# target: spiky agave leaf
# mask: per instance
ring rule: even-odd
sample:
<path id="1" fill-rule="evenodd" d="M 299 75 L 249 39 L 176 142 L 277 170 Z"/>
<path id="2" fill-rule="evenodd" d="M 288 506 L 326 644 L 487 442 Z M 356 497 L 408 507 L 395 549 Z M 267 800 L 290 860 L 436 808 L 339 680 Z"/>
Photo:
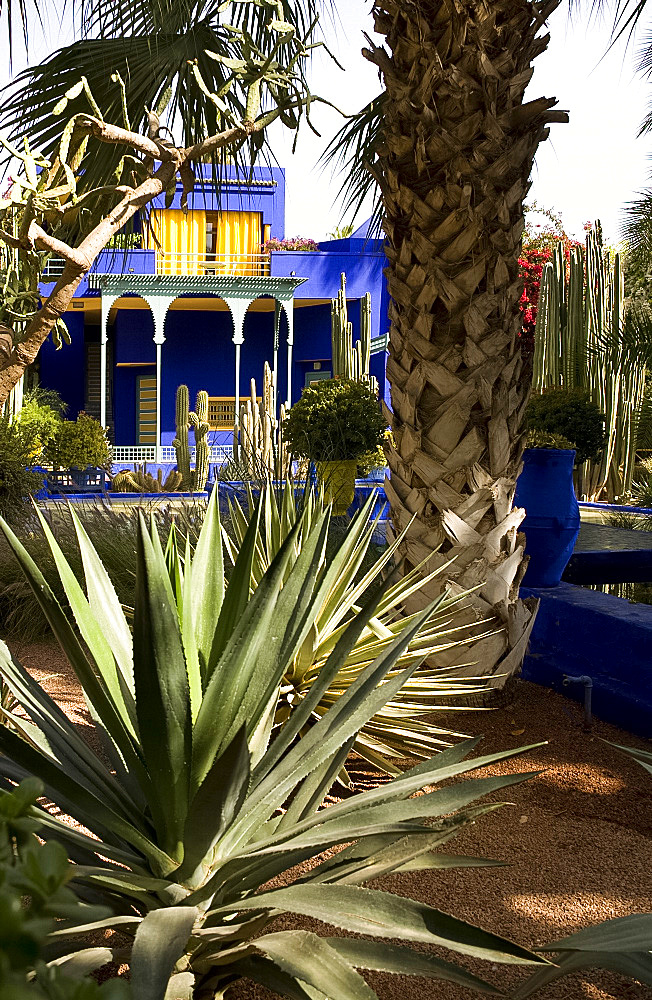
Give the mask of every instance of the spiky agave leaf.
<path id="1" fill-rule="evenodd" d="M 312 507 L 309 528 L 294 523 L 254 589 L 250 585 L 260 514 L 252 519 L 226 588 L 224 582 L 217 495 L 213 493 L 195 552 L 173 543 L 163 552 L 156 530 L 140 519 L 136 554 L 137 595 L 132 639 L 110 582 L 77 518 L 73 516 L 82 554 L 86 592 L 73 577 L 50 531 L 47 536 L 78 629 L 72 627 L 34 562 L 5 524 L 1 526 L 83 689 L 103 745 L 97 753 L 80 738 L 68 718 L 2 644 L 0 648 L 0 671 L 26 716 L 8 713 L 17 731 L 0 727 L 0 786 L 31 775 L 41 778 L 47 798 L 89 832 L 71 827 L 39 805 L 31 807 L 45 840 L 62 842 L 75 865 L 72 883 L 86 899 L 109 906 L 116 916 L 87 927 L 55 931 L 57 947 L 75 953 L 82 932 L 111 925 L 135 936 L 133 962 L 147 1000 L 161 1000 L 169 971 L 187 978 L 174 986 L 208 997 L 245 974 L 290 997 L 317 996 L 325 963 L 334 970 L 330 998 L 374 997 L 356 968 L 384 968 L 447 978 L 490 993 L 494 989 L 453 964 L 411 950 L 410 942 L 427 942 L 496 961 L 541 962 L 523 949 L 422 904 L 361 888 L 368 878 L 390 871 L 455 865 L 454 857 L 435 854 L 456 832 L 493 806 L 476 803 L 484 795 L 523 779 L 524 775 L 483 778 L 441 787 L 436 786 L 510 754 L 463 761 L 475 741 L 452 747 L 388 783 L 325 810 L 321 806 L 360 730 L 411 677 L 420 658 L 411 653 L 403 668 L 396 667 L 435 609 L 426 609 L 384 643 L 326 710 L 316 710 L 389 590 L 387 583 L 343 626 L 301 704 L 270 743 L 271 722 L 284 676 L 310 632 L 326 588 L 336 588 L 335 579 L 321 573 L 329 525 L 329 512 Z M 291 932 L 260 934 L 280 911 L 308 914 L 340 927 L 404 942 L 385 954 L 368 941 L 349 947 Z M 327 851 L 327 858 L 299 879 L 291 869 Z M 296 879 L 281 893 L 264 888 L 271 879 Z M 154 961 L 145 945 L 148 940 L 162 947 Z M 461 865 L 483 863 L 476 859 L 458 859 Z M 368 913 L 380 914 L 374 930 Z M 295 539 L 305 529 L 298 552 Z"/>
<path id="2" fill-rule="evenodd" d="M 399 773 L 393 760 L 402 757 L 429 756 L 463 734 L 440 728 L 426 717 L 436 710 L 455 708 L 454 699 L 483 690 L 483 681 L 449 676 L 464 655 L 454 651 L 469 642 L 469 635 L 480 631 L 469 626 L 464 605 L 464 595 L 454 596 L 444 593 L 401 657 L 395 663 L 387 676 L 426 658 L 430 666 L 422 666 L 360 731 L 353 747 L 361 756 L 390 773 Z M 371 515 L 374 502 L 373 496 L 355 517 L 340 548 L 332 557 L 325 557 L 320 569 L 320 586 L 313 624 L 296 656 L 286 672 L 277 713 L 277 725 L 282 725 L 297 708 L 318 677 L 326 659 L 351 620 L 358 614 L 364 595 L 372 592 L 392 567 L 392 560 L 405 532 L 365 570 L 376 524 Z M 373 613 L 332 684 L 315 707 L 313 719 L 321 716 L 369 663 L 379 656 L 405 627 L 413 623 L 416 616 L 402 617 L 401 604 L 423 585 L 422 568 L 418 567 L 379 593 Z M 270 491 L 266 496 L 252 564 L 252 588 L 257 585 L 274 555 L 293 527 L 298 528 L 294 536 L 294 552 L 297 556 L 322 503 L 314 490 L 303 496 L 301 510 L 295 502 L 292 484 L 287 483 L 280 500 Z M 251 524 L 251 512 L 258 509 L 248 495 L 248 512 L 235 498 L 228 503 L 234 539 L 223 532 L 228 553 L 234 559 Z M 435 571 L 428 580 L 441 576 L 446 566 Z"/>

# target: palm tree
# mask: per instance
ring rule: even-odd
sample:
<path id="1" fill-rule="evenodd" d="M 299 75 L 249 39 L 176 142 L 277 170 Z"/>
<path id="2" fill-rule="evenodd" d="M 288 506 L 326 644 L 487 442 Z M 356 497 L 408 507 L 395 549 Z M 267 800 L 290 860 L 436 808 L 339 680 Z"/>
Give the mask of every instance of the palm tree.
<path id="1" fill-rule="evenodd" d="M 386 91 L 341 132 L 328 155 L 356 165 L 347 178 L 350 209 L 359 202 L 366 186 L 363 163 L 379 184 L 387 252 L 391 326 L 387 375 L 390 383 L 394 442 L 388 456 L 391 475 L 387 490 L 395 533 L 412 523 L 402 549 L 406 571 L 425 562 L 424 573 L 452 559 L 447 575 L 454 592 L 478 587 L 469 600 L 469 619 L 493 625 L 492 634 L 468 646 L 466 674 L 494 675 L 497 686 L 522 663 L 536 603 L 518 600 L 518 587 L 525 569 L 523 536 L 518 530 L 524 513 L 511 507 L 522 450 L 520 426 L 529 391 L 529 373 L 524 368 L 517 342 L 520 325 L 518 260 L 523 228 L 523 206 L 534 156 L 551 122 L 568 121 L 553 99 L 523 100 L 535 57 L 545 49 L 549 38 L 538 33 L 560 0 L 538 3 L 521 0 L 374 0 L 375 29 L 386 37 L 386 47 L 370 46 L 363 54 L 379 68 Z M 429 584 L 413 598 L 414 605 L 430 599 L 436 585 Z"/>

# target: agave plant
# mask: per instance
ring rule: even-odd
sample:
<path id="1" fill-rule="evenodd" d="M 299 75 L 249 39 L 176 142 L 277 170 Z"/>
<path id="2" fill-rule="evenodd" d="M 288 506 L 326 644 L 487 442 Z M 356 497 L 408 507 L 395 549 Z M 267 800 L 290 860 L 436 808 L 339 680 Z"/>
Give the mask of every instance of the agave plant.
<path id="1" fill-rule="evenodd" d="M 0 727 L 0 782 L 6 786 L 30 776 L 41 778 L 48 799 L 85 829 L 74 828 L 39 805 L 32 807 L 44 840 L 61 842 L 75 866 L 71 883 L 86 902 L 110 906 L 113 916 L 74 930 L 76 934 L 108 925 L 134 936 L 132 988 L 140 1000 L 161 1000 L 166 995 L 204 1000 L 222 997 L 232 981 L 245 975 L 287 997 L 317 1000 L 371 1000 L 375 995 L 356 969 L 366 968 L 452 979 L 474 989 L 496 991 L 462 968 L 409 946 L 429 943 L 495 962 L 543 962 L 524 949 L 419 902 L 361 886 L 386 872 L 470 863 L 434 852 L 466 824 L 497 805 L 476 804 L 478 797 L 524 779 L 524 775 L 489 777 L 437 788 L 442 781 L 473 770 L 509 754 L 464 760 L 476 741 L 461 742 L 384 784 L 325 809 L 320 808 L 361 728 L 407 682 L 419 660 L 398 671 L 392 669 L 434 610 L 429 608 L 404 627 L 311 727 L 307 725 L 387 591 L 382 588 L 343 629 L 309 691 L 273 740 L 269 740 L 283 677 L 304 642 L 333 577 L 320 575 L 329 527 L 329 512 L 317 512 L 297 556 L 295 525 L 253 592 L 250 583 L 262 506 L 254 515 L 225 588 L 217 498 L 212 496 L 194 553 L 187 542 L 184 561 L 179 558 L 174 534 L 164 554 L 156 531 L 141 516 L 135 557 L 136 591 L 132 636 L 111 583 L 85 531 L 73 513 L 85 578 L 85 593 L 44 521 L 44 529 L 80 634 L 73 627 L 28 553 L 5 524 L 1 525 L 79 681 L 96 726 L 97 751 L 82 739 L 68 718 L 2 644 L 0 670 L 24 712 L 8 713 L 15 729 Z M 323 938 L 303 930 L 265 930 L 284 911 L 312 917 L 366 937 L 359 939 Z M 64 927 L 60 952 L 83 948 Z M 283 889 L 268 887 L 279 876 L 293 881 Z M 296 865 L 315 859 L 307 874 L 296 875 Z M 151 948 L 149 962 L 140 961 L 147 942 Z"/>
<path id="2" fill-rule="evenodd" d="M 443 593 L 387 676 L 392 676 L 409 666 L 427 661 L 361 729 L 353 746 L 359 755 L 390 774 L 400 773 L 394 762 L 398 758 L 429 757 L 463 734 L 437 727 L 429 718 L 434 711 L 459 708 L 459 698 L 485 690 L 483 679 L 451 677 L 452 666 L 437 663 L 472 631 L 465 613 L 465 594 Z M 378 522 L 370 516 L 375 500 L 374 494 L 355 516 L 340 547 L 333 554 L 325 549 L 317 574 L 327 583 L 314 607 L 314 620 L 285 674 L 275 721 L 280 726 L 300 704 L 320 675 L 323 666 L 343 632 L 358 613 L 366 594 L 373 593 L 392 566 L 393 558 L 408 528 L 372 562 L 370 550 Z M 402 617 L 400 605 L 424 584 L 422 564 L 382 590 L 372 614 L 341 667 L 315 707 L 314 718 L 323 714 L 377 656 L 382 655 L 404 628 L 413 625 L 417 616 Z M 306 491 L 297 504 L 293 486 L 288 481 L 279 497 L 271 490 L 265 491 L 251 567 L 251 588 L 256 588 L 290 534 L 296 559 L 323 509 L 323 497 L 315 491 Z M 223 529 L 225 547 L 232 563 L 237 559 L 254 518 L 259 516 L 249 489 L 246 510 L 236 497 L 228 499 L 232 536 Z M 427 583 L 446 571 L 443 565 L 427 576 Z"/>

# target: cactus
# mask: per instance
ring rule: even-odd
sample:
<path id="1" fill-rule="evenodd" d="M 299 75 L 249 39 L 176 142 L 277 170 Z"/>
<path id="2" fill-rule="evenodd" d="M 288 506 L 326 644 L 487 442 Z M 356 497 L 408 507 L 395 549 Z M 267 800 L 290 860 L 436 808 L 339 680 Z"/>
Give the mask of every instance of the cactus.
<path id="1" fill-rule="evenodd" d="M 266 362 L 264 368 L 262 397 L 259 401 L 256 392 L 256 382 L 252 378 L 250 396 L 242 402 L 234 424 L 233 439 L 234 445 L 233 454 L 244 475 L 252 479 L 270 478 L 284 481 L 289 475 L 289 458 L 282 439 L 282 423 L 284 419 L 284 410 L 282 406 L 280 420 L 276 419 L 274 409 L 273 377 L 269 366 Z"/>
<path id="2" fill-rule="evenodd" d="M 176 492 L 180 489 L 182 479 L 181 473 L 177 470 L 171 470 L 163 482 L 162 471 L 159 467 L 156 478 L 146 471 L 145 465 L 138 465 L 135 471 L 123 470 L 114 475 L 110 489 L 114 492 L 161 493 Z"/>
<path id="3" fill-rule="evenodd" d="M 353 328 L 348 319 L 346 295 L 346 274 L 341 273 L 341 286 L 336 299 L 331 300 L 331 336 L 333 377 L 351 379 L 368 383 L 377 394 L 378 389 L 376 379 L 370 375 L 371 337 L 371 295 L 367 292 L 360 302 L 360 339 L 353 345 Z"/>
<path id="4" fill-rule="evenodd" d="M 620 253 L 612 255 L 603 246 L 600 222 L 587 234 L 585 247 L 571 248 L 568 274 L 561 242 L 556 248 L 552 262 L 544 265 L 536 320 L 533 383 L 536 392 L 552 387 L 579 388 L 587 390 L 591 399 L 605 416 L 607 444 L 600 462 L 585 462 L 577 472 L 577 492 L 580 497 L 612 500 L 630 492 L 635 458 L 636 422 L 642 403 L 645 380 L 645 367 L 627 354 L 621 331 L 623 320 L 623 283 Z"/>
<path id="5" fill-rule="evenodd" d="M 187 385 L 180 385 L 177 390 L 176 397 L 176 433 L 172 444 L 175 450 L 178 470 L 181 474 L 183 487 L 189 489 L 192 485 L 190 462 L 190 452 L 188 440 L 188 434 L 190 425 L 189 398 L 189 391 Z"/>
<path id="6" fill-rule="evenodd" d="M 187 385 L 182 385 L 177 388 L 176 401 L 176 435 L 172 443 L 176 453 L 178 470 L 182 478 L 182 490 L 204 491 L 208 476 L 210 451 L 207 438 L 210 427 L 208 420 L 208 394 L 204 389 L 197 393 L 195 411 L 189 411 L 189 391 Z M 190 461 L 189 428 L 193 428 L 195 444 L 195 469 L 191 469 Z"/>
<path id="7" fill-rule="evenodd" d="M 193 479 L 193 487 L 195 491 L 204 491 L 208 476 L 209 468 L 209 449 L 207 437 L 209 429 L 208 416 L 208 392 L 201 390 L 197 393 L 193 425 L 195 444 L 195 467 Z"/>
<path id="8" fill-rule="evenodd" d="M 112 492 L 139 492 L 137 485 L 132 473 L 128 470 L 122 470 L 116 474 L 111 481 L 110 488 Z"/>

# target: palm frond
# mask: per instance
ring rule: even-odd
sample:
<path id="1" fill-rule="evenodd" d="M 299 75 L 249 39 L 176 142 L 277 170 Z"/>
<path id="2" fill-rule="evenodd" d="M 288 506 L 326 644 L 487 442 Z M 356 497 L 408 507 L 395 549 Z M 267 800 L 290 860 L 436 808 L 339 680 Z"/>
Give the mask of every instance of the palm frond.
<path id="1" fill-rule="evenodd" d="M 382 139 L 382 127 L 386 95 L 382 92 L 359 112 L 350 118 L 335 136 L 323 154 L 320 162 L 344 176 L 337 196 L 342 204 L 342 216 L 354 217 L 369 194 L 374 193 L 374 203 L 369 233 L 374 236 L 379 234 L 382 208 L 378 183 L 378 148 Z"/>
<path id="2" fill-rule="evenodd" d="M 631 256 L 637 259 L 652 260 L 652 187 L 638 193 L 638 197 L 634 200 L 628 202 L 625 208 L 625 217 L 622 227 L 622 235 L 627 242 Z M 652 113 L 647 120 L 652 126 Z"/>
<path id="3" fill-rule="evenodd" d="M 648 0 L 616 0 L 615 5 L 604 0 L 592 0 L 586 3 L 582 0 L 571 0 L 570 5 L 571 12 L 574 8 L 588 8 L 591 15 L 599 15 L 606 12 L 612 19 L 612 44 L 622 37 L 626 35 L 628 42 L 632 40 L 634 34 L 645 12 Z"/>
<path id="4" fill-rule="evenodd" d="M 0 114 L 0 125 L 13 136 L 29 134 L 31 143 L 48 155 L 55 153 L 61 133 L 61 120 L 53 113 L 58 100 L 84 76 L 106 120 L 124 124 L 121 87 L 110 77 L 118 72 L 126 86 L 125 101 L 130 126 L 135 131 L 146 132 L 148 111 L 154 108 L 171 131 L 178 146 L 187 146 L 222 131 L 233 120 L 242 121 L 247 115 L 247 95 L 252 75 L 257 72 L 256 52 L 262 60 L 272 51 L 273 38 L 270 30 L 270 8 L 278 5 L 254 2 L 221 4 L 214 0 L 182 0 L 181 4 L 158 0 L 140 0 L 123 5 L 109 0 L 82 8 L 81 16 L 86 34 L 92 32 L 99 37 L 85 37 L 55 52 L 40 64 L 25 70 L 5 92 L 4 106 Z M 261 88 L 261 112 L 266 112 L 288 96 L 311 96 L 306 71 L 310 54 L 316 43 L 315 0 L 283 1 L 282 8 L 285 20 L 293 27 L 271 56 Z M 82 188 L 101 186 L 113 175 L 120 179 L 124 148 L 90 145 L 82 165 Z M 228 148 L 229 163 L 248 171 L 258 158 L 273 162 L 262 132 Z M 68 101 L 67 114 L 89 113 L 88 99 L 83 92 Z M 309 122 L 309 107 L 286 113 L 287 124 L 296 129 L 303 117 Z M 225 157 L 214 155 L 212 165 L 217 180 Z M 288 91 L 287 72 L 290 67 L 295 75 L 295 95 Z M 206 96 L 207 91 L 220 96 L 222 109 Z M 233 72 L 234 61 L 244 72 Z"/>

